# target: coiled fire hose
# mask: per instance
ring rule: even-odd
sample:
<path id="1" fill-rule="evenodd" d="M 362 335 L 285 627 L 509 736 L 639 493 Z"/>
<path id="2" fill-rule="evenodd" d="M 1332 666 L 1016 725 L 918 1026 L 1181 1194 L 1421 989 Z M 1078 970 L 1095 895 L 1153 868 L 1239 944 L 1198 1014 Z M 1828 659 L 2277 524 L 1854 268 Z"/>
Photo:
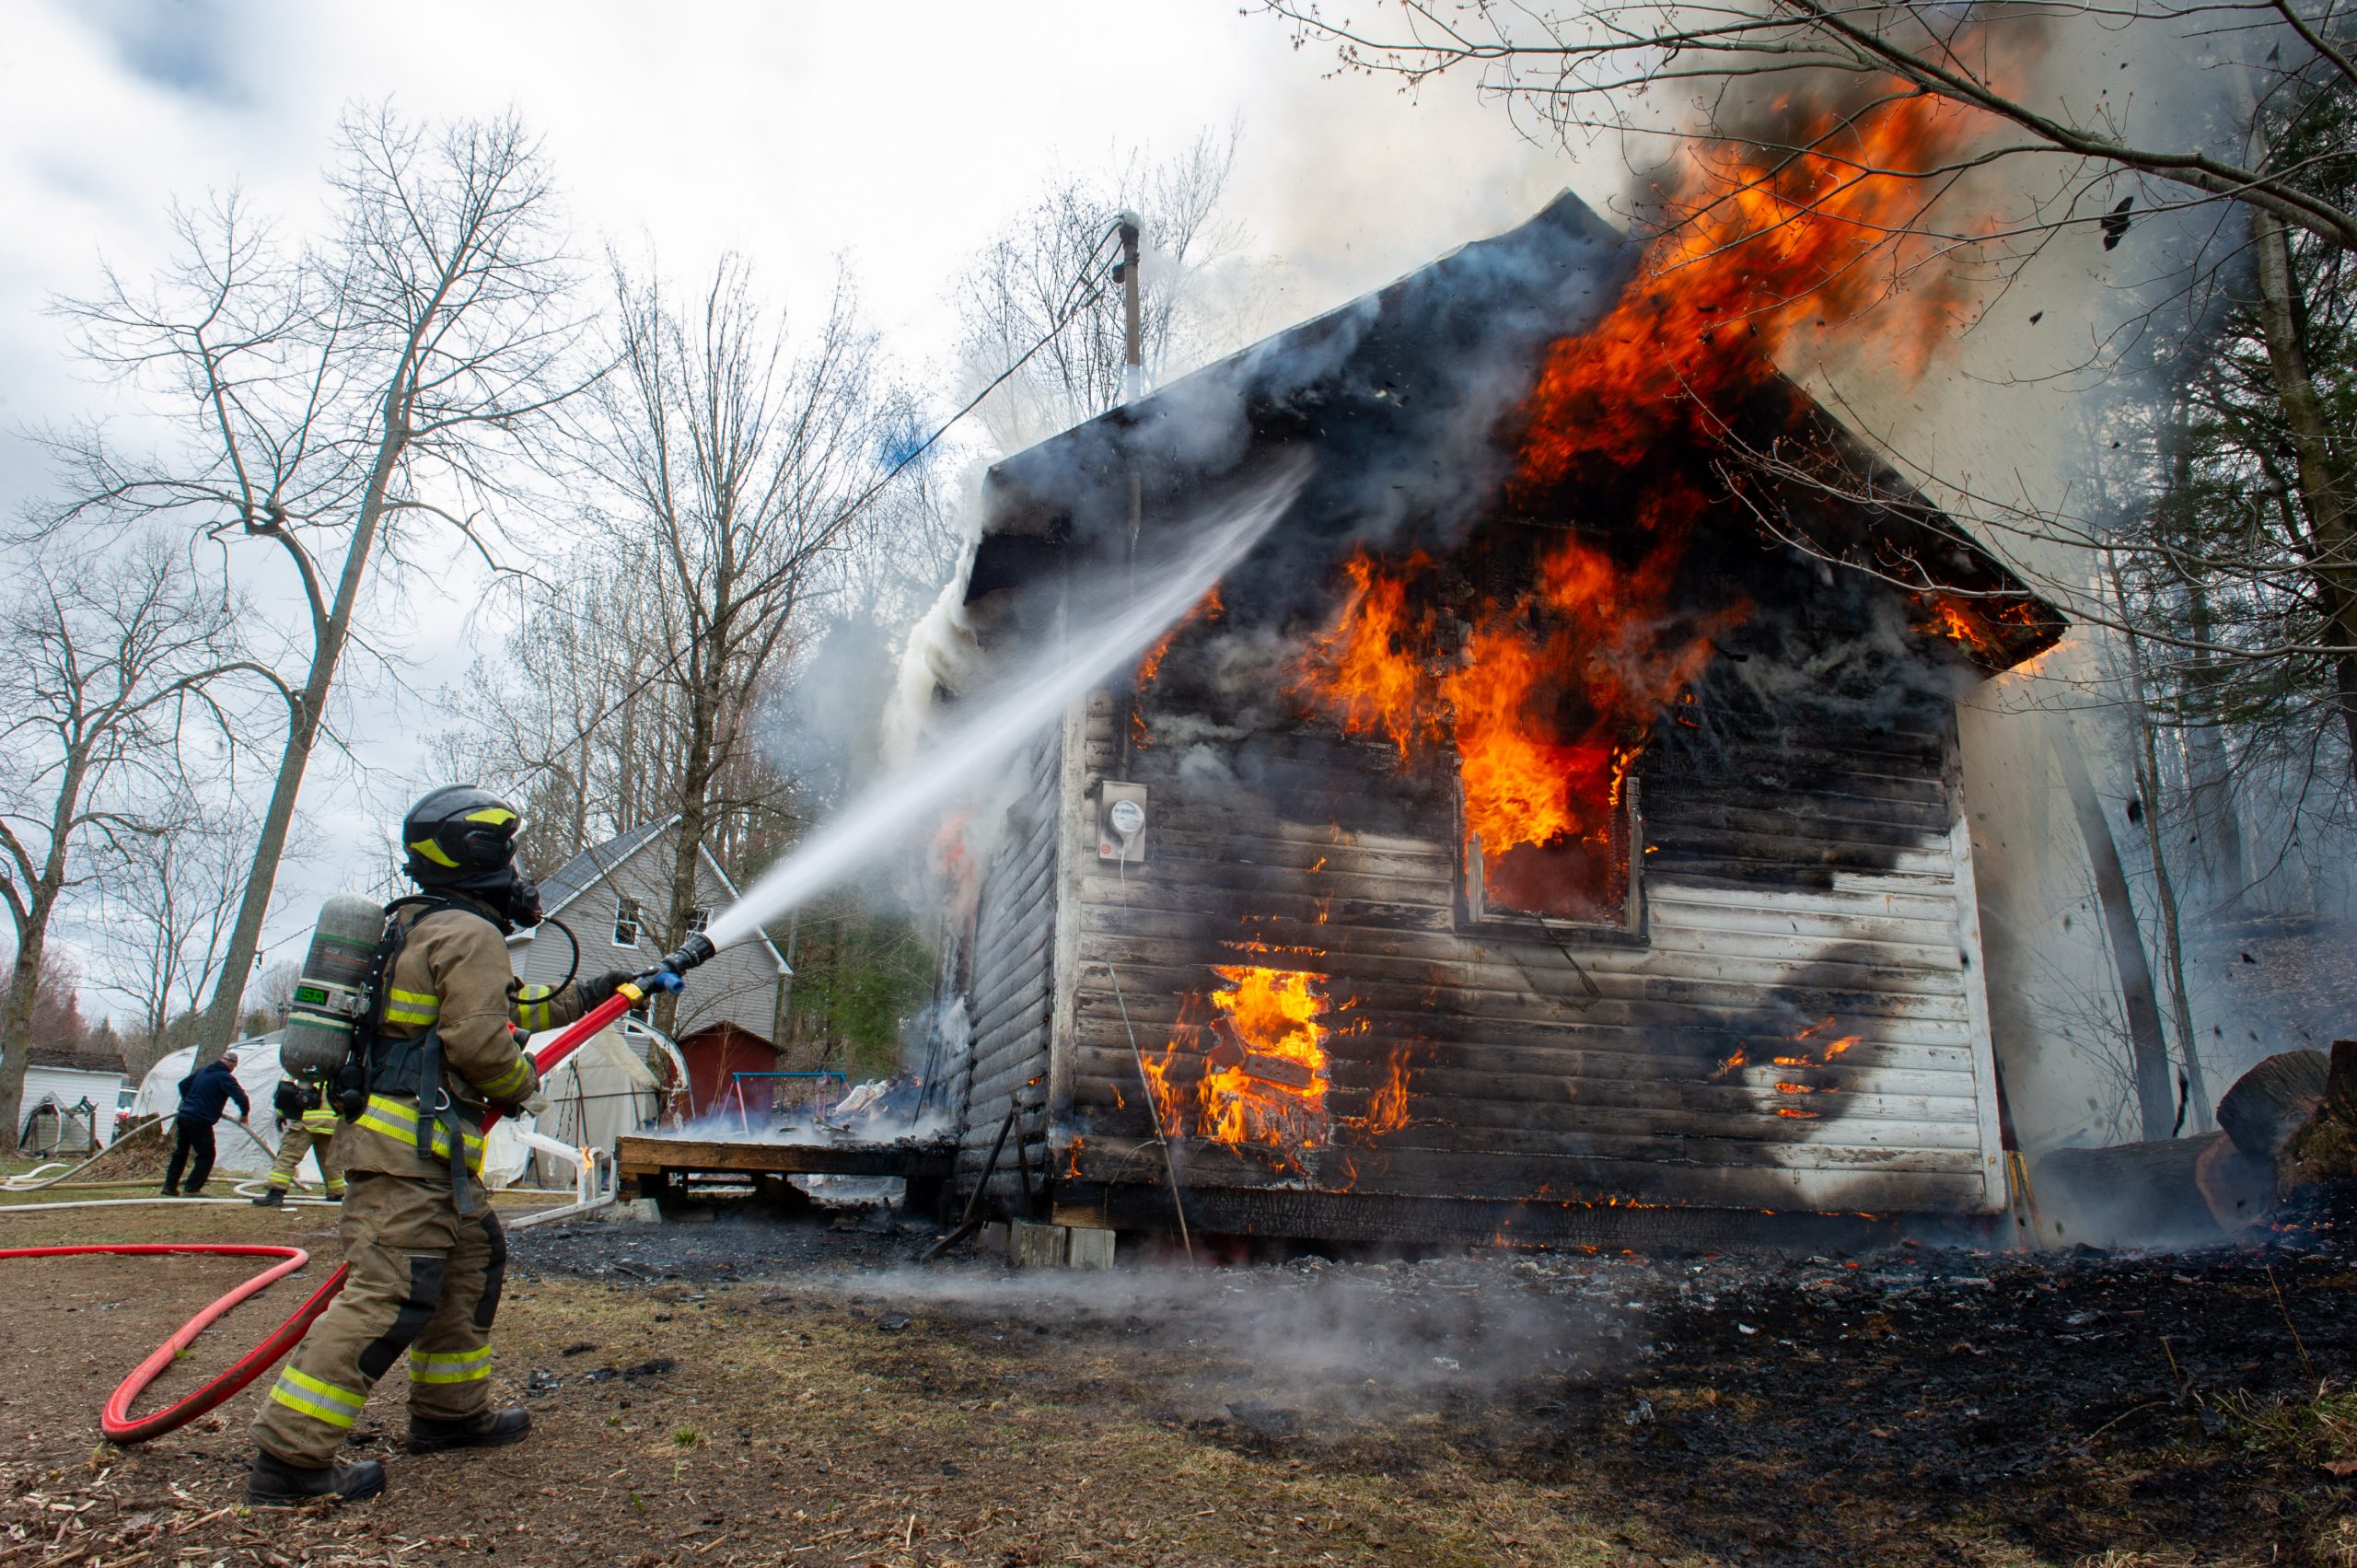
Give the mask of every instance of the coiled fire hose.
<path id="1" fill-rule="evenodd" d="M 166 1409 L 138 1419 L 129 1413 L 134 1401 L 204 1329 L 249 1298 L 308 1263 L 308 1251 L 288 1245 L 168 1244 L 104 1244 L 0 1249 L 0 1260 L 90 1255 L 268 1257 L 281 1260 L 206 1306 L 152 1353 L 116 1388 L 102 1411 L 100 1425 L 106 1439 L 122 1446 L 146 1441 L 184 1425 L 226 1401 L 263 1374 L 294 1347 L 343 1289 L 349 1268 L 342 1265 L 283 1323 L 233 1365 Z M 644 986 L 633 981 L 590 1011 L 532 1056 L 537 1073 L 544 1076 L 582 1043 L 614 1022 L 645 994 Z M 698 954 L 691 945 L 664 960 L 674 973 L 712 955 L 708 942 Z M 495 1108 L 483 1120 L 486 1132 L 500 1117 Z"/>

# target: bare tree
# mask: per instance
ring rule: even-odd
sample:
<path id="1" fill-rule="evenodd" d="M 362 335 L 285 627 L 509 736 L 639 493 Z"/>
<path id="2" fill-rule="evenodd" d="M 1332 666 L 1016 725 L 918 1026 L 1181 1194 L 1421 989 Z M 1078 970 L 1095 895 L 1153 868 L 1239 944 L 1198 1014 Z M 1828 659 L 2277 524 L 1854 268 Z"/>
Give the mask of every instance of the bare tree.
<path id="1" fill-rule="evenodd" d="M 1135 211 L 1144 220 L 1141 313 L 1144 366 L 1156 378 L 1201 347 L 1201 315 L 1194 288 L 1202 269 L 1236 245 L 1238 230 L 1219 216 L 1219 204 L 1235 158 L 1237 136 L 1232 131 L 1201 135 L 1177 157 L 1155 163 L 1132 154 L 1112 174 L 1062 176 L 974 258 L 958 281 L 956 295 L 961 322 L 958 353 L 970 384 L 978 389 L 1016 366 L 981 407 L 985 426 L 1001 450 L 1012 450 L 1104 412 L 1121 401 L 1125 332 L 1120 289 L 1111 282 L 1120 253 L 1115 229 L 1121 212 Z"/>
<path id="2" fill-rule="evenodd" d="M 2357 248 L 2357 209 L 2316 163 L 2273 159 L 2255 125 L 2223 126 L 2200 111 L 2147 114 L 2131 131 L 2127 106 L 2098 91 L 2049 102 L 2030 86 L 2059 29 L 2077 23 L 2189 56 L 2192 64 L 2249 68 L 2257 106 L 2283 111 L 2322 94 L 2357 89 L 2357 58 L 2349 48 L 2346 9 L 2335 0 L 2274 0 L 2263 6 L 2207 0 L 1965 8 L 1919 0 L 1844 5 L 1823 0 L 1619 0 L 1564 9 L 1486 0 L 1392 0 L 1379 22 L 1329 17 L 1321 0 L 1263 0 L 1263 8 L 1293 25 L 1297 41 L 1330 42 L 1344 70 L 1395 76 L 1412 87 L 1452 71 L 1479 75 L 1481 87 L 1558 135 L 1720 136 L 1738 132 L 1745 107 L 1783 93 L 1821 91 L 1828 79 L 1848 78 L 1870 96 L 1932 96 L 1987 118 L 2000 138 L 1975 150 L 1974 160 L 2057 159 L 2094 174 L 2133 172 L 2173 186 L 2177 202 L 2239 202 L 2341 249 Z M 1656 120 L 1643 108 L 1648 96 L 1705 109 L 1698 119 Z M 1829 123 L 1791 154 L 1840 145 L 1847 130 Z M 2099 208 L 2057 215 L 2093 228 L 2108 215 Z"/>
<path id="3" fill-rule="evenodd" d="M 147 396 L 150 410 L 179 424 L 180 442 L 151 457 L 127 455 L 93 429 L 55 437 L 83 499 L 68 517 L 85 525 L 130 517 L 170 519 L 256 575 L 273 558 L 298 581 L 304 617 L 273 676 L 288 711 L 286 735 L 240 903 L 205 1016 L 202 1056 L 215 1057 L 234 1035 L 302 782 L 326 728 L 330 699 L 358 637 L 363 589 L 374 567 L 389 563 L 442 579 L 470 555 L 497 567 L 489 508 L 501 494 L 494 454 L 578 384 L 573 354 L 581 329 L 567 304 L 575 279 L 552 225 L 551 183 L 535 146 L 517 121 L 461 122 L 426 133 L 383 110 L 346 114 L 331 183 L 337 226 L 324 243 L 289 254 L 233 197 L 203 215 L 175 214 L 180 254 L 150 288 L 135 290 L 110 273 L 99 295 L 61 307 L 81 327 L 87 356 Z"/>
<path id="4" fill-rule="evenodd" d="M 212 806 L 192 790 L 182 788 L 158 810 L 156 830 L 126 842 L 119 866 L 99 889 L 96 946 L 99 988 L 125 1000 L 137 1015 L 135 1028 L 123 1040 L 126 1066 L 136 1076 L 168 1051 L 165 1031 L 175 1017 L 195 1009 L 216 981 L 238 906 L 238 892 L 250 858 L 255 822 L 236 802 Z"/>
<path id="5" fill-rule="evenodd" d="M 64 900 L 169 827 L 168 807 L 183 791 L 182 765 L 203 728 L 225 739 L 234 733 L 234 716 L 215 690 L 236 674 L 255 672 L 236 645 L 234 607 L 195 578 L 171 546 L 150 535 L 102 559 L 56 564 L 37 560 L 22 570 L 23 585 L 6 614 L 10 657 L 0 666 L 0 897 L 11 922 L 15 952 L 7 998 L 0 1006 L 0 1150 L 12 1150 L 35 1003 L 52 927 Z"/>
<path id="6" fill-rule="evenodd" d="M 782 685 L 813 607 L 856 532 L 873 522 L 869 507 L 893 455 L 887 440 L 897 429 L 872 336 L 858 324 L 849 289 L 841 286 L 815 327 L 796 337 L 758 302 L 746 264 L 729 257 L 684 308 L 658 285 L 616 267 L 617 368 L 580 407 L 578 462 L 596 490 L 587 520 L 602 546 L 596 571 L 622 588 L 631 636 L 611 643 L 626 662 L 605 678 L 625 687 L 606 723 L 633 767 L 657 782 L 679 831 L 662 935 L 667 947 L 684 939 L 697 908 L 697 858 L 724 827 L 775 806 L 780 784 L 763 765 L 756 739 L 761 716 Z"/>

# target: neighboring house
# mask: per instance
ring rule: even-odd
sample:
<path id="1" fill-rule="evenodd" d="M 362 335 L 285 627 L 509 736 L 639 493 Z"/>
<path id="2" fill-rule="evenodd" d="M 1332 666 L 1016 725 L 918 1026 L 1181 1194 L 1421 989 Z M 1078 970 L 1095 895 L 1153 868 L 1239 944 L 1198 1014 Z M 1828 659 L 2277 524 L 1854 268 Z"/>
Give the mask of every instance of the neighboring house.
<path id="1" fill-rule="evenodd" d="M 53 1145 L 49 1139 L 37 1138 L 35 1126 L 45 1108 L 50 1113 L 44 1128 L 54 1128 L 59 1120 L 93 1126 L 99 1143 L 110 1141 L 128 1081 L 120 1063 L 100 1054 L 63 1051 L 35 1045 L 29 1051 L 21 1098 L 19 1139 L 40 1142 L 45 1149 Z M 67 1132 L 64 1146 L 69 1149 L 84 1146 Z"/>
<path id="2" fill-rule="evenodd" d="M 544 914 L 570 930 L 580 946 L 577 974 L 589 975 L 615 968 L 651 967 L 664 953 L 662 926 L 676 854 L 679 817 L 636 828 L 575 855 L 540 884 Z M 766 1042 L 777 1039 L 791 970 L 775 947 L 764 936 L 726 949 L 691 973 L 681 995 L 672 1033 L 677 1038 L 724 1021 Z M 513 971 L 528 983 L 554 983 L 563 979 L 574 957 L 562 932 L 545 924 L 508 937 Z M 738 891 L 706 848 L 698 847 L 696 931 L 713 912 L 735 902 Z"/>

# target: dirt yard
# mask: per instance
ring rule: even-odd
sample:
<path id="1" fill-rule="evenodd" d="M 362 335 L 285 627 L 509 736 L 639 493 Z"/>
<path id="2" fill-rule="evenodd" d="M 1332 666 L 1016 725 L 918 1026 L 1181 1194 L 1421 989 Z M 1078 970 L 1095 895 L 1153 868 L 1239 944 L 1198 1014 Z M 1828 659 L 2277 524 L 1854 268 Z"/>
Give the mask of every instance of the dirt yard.
<path id="1" fill-rule="evenodd" d="M 652 1564 L 1804 1563 L 1992 1564 L 2357 1563 L 2357 1272 L 2347 1237 L 2318 1224 L 2246 1248 L 2140 1259 L 1933 1252 L 1785 1260 L 1538 1252 L 1027 1275 L 971 1260 L 917 1267 L 928 1231 L 868 1217 L 834 1230 L 814 1221 L 558 1226 L 521 1235 L 499 1338 L 501 1394 L 533 1410 L 535 1437 L 520 1448 L 415 1460 L 398 1451 L 401 1410 L 381 1394 L 359 1429 L 359 1451 L 388 1458 L 389 1494 L 345 1511 L 250 1514 L 238 1504 L 254 1392 L 193 1429 L 123 1453 L 98 1441 L 96 1411 L 122 1373 L 238 1272 L 226 1264 L 10 1261 L 13 1309 L 0 1318 L 0 1565 L 458 1563 Z M 222 1208 L 7 1216 L 0 1241 L 295 1238 L 326 1268 L 336 1246 L 319 1215 Z M 290 1282 L 205 1339 L 165 1391 L 226 1362 L 297 1299 Z"/>

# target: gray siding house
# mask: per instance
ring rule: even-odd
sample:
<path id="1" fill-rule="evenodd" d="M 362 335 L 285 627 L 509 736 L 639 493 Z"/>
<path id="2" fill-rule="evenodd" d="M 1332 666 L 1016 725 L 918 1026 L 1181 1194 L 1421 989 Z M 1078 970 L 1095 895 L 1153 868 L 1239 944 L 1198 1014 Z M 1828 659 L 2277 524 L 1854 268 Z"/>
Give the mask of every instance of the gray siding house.
<path id="1" fill-rule="evenodd" d="M 541 882 L 544 912 L 572 931 L 580 947 L 578 972 L 586 975 L 615 968 L 651 967 L 663 954 L 661 923 L 675 861 L 679 819 L 676 816 L 633 830 L 584 851 Z M 681 995 L 673 1033 L 680 1038 L 718 1022 L 732 1023 L 769 1042 L 777 1040 L 791 970 L 766 936 L 725 950 L 696 970 Z M 514 972 L 528 983 L 554 983 L 564 978 L 573 955 L 562 933 L 545 924 L 507 938 Z M 698 899 L 702 918 L 735 901 L 738 890 L 708 851 L 699 846 Z"/>

